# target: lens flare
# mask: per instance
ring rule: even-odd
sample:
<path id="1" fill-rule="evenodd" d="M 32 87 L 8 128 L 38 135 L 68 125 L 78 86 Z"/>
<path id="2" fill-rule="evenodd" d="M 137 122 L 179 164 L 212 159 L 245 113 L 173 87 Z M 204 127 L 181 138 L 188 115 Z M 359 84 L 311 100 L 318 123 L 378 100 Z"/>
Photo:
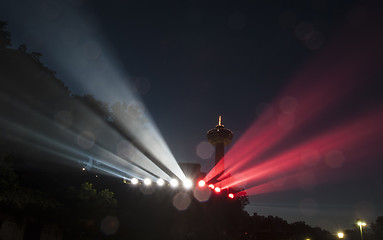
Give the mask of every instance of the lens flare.
<path id="1" fill-rule="evenodd" d="M 195 198 L 196 199 L 201 202 L 206 202 L 210 197 L 212 193 L 212 191 L 208 188 L 194 188 L 193 191 L 193 195 Z"/>
<path id="2" fill-rule="evenodd" d="M 173 198 L 173 205 L 177 210 L 182 211 L 186 210 L 189 206 L 191 202 L 191 198 L 190 197 L 187 193 L 182 192 L 178 192 Z"/>

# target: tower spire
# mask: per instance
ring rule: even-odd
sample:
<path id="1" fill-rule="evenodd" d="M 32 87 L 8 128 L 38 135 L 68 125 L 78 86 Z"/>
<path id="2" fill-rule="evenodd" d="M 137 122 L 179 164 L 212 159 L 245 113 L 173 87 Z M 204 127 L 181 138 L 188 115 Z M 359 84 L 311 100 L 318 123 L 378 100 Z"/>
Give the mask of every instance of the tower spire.
<path id="1" fill-rule="evenodd" d="M 218 120 L 218 125 L 216 126 L 222 126 L 223 128 L 222 121 L 222 117 L 220 114 Z"/>

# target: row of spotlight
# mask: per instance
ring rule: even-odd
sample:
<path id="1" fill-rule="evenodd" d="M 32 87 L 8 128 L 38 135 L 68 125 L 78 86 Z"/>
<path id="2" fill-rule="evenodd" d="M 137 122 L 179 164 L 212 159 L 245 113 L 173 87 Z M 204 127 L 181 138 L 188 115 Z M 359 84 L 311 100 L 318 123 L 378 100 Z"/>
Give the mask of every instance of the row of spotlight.
<path id="1" fill-rule="evenodd" d="M 153 184 L 153 182 L 151 179 L 147 178 L 146 178 L 141 182 L 136 178 L 133 178 L 129 180 L 131 184 L 136 185 L 142 183 L 144 185 L 149 186 Z M 193 183 L 190 179 L 186 179 L 182 184 L 185 189 L 190 189 L 193 187 Z M 176 179 L 172 179 L 169 181 L 169 185 L 174 188 L 175 188 L 179 187 L 180 184 L 178 180 Z M 158 186 L 163 186 L 166 184 L 165 180 L 164 180 L 160 178 L 160 179 L 157 180 L 156 183 Z M 128 181 L 127 179 L 123 179 L 124 183 L 127 183 Z"/>
<path id="2" fill-rule="evenodd" d="M 201 188 L 208 186 L 206 187 L 208 187 L 217 193 L 221 193 L 221 188 L 217 186 L 214 186 L 214 184 L 208 184 L 203 180 L 199 180 L 197 186 Z M 142 184 L 146 186 L 151 186 L 153 183 L 152 179 L 146 178 L 141 182 L 136 178 L 133 178 L 129 180 L 131 184 L 134 185 Z M 190 189 L 192 188 L 194 184 L 193 184 L 192 180 L 188 179 L 186 179 L 182 184 L 185 189 Z M 177 188 L 180 184 L 178 180 L 176 179 L 172 179 L 169 181 L 169 185 L 173 188 Z M 161 187 L 165 185 L 166 183 L 164 179 L 159 178 L 156 182 L 157 185 Z M 229 198 L 234 199 L 235 195 L 233 193 L 229 193 L 228 196 Z M 124 183 L 128 183 L 128 181 L 126 178 L 122 178 Z M 85 166 L 84 168 L 83 166 L 82 171 L 86 171 L 86 170 Z M 98 175 L 95 176 L 98 177 Z"/>
<path id="3" fill-rule="evenodd" d="M 208 187 L 217 193 L 221 193 L 221 188 L 212 184 L 208 184 L 203 180 L 199 180 L 197 186 L 201 188 L 208 186 L 206 187 Z M 183 183 L 183 187 L 186 189 L 190 189 L 193 187 L 193 183 L 190 179 L 186 179 Z M 176 179 L 170 179 L 169 184 L 172 188 L 176 188 L 180 185 L 178 180 Z M 142 182 L 143 185 L 149 186 L 153 184 L 153 182 L 150 178 L 145 178 Z M 136 185 L 140 184 L 141 182 L 136 178 L 132 178 L 130 181 L 131 184 Z M 162 179 L 158 179 L 155 183 L 159 186 L 164 186 L 166 182 Z M 233 193 L 228 193 L 228 197 L 232 199 L 235 197 Z M 123 179 L 124 183 L 127 183 L 127 179 Z"/>

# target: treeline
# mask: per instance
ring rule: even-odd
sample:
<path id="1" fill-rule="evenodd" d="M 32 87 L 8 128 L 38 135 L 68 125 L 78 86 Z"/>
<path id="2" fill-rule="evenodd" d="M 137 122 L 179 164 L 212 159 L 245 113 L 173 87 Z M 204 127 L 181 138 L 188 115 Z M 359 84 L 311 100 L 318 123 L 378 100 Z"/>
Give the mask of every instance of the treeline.
<path id="1" fill-rule="evenodd" d="M 303 222 L 289 224 L 279 217 L 255 215 L 251 216 L 243 209 L 247 198 L 234 200 L 214 195 L 206 202 L 199 202 L 191 196 L 191 202 L 187 210 L 179 211 L 173 206 L 174 196 L 182 190 L 145 188 L 130 186 L 117 179 L 97 170 L 94 166 L 101 163 L 96 162 L 90 157 L 104 154 L 93 147 L 96 143 L 106 149 L 116 149 L 116 145 L 123 139 L 113 124 L 116 116 L 134 115 L 124 103 L 111 104 L 100 101 L 89 95 L 79 96 L 75 94 L 59 79 L 54 72 L 41 63 L 41 53 L 29 52 L 26 45 L 11 49 L 11 34 L 7 31 L 5 22 L 0 22 L 0 78 L 1 82 L 0 99 L 0 239 L 250 239 L 265 240 L 338 239 L 334 234 L 322 229 L 309 226 Z M 382 234 L 383 219 L 381 216 L 365 233 L 365 239 L 383 239 Z M 359 239 L 358 228 L 346 231 L 347 239 Z"/>

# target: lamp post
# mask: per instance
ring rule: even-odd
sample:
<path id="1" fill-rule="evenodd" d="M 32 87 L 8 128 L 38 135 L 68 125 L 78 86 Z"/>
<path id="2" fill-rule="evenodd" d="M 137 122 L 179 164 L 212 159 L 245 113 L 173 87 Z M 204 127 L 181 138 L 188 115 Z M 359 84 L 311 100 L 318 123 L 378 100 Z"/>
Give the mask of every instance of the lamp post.
<path id="1" fill-rule="evenodd" d="M 357 224 L 359 227 L 361 236 L 361 240 L 363 240 L 363 227 L 367 226 L 366 225 L 366 222 L 359 220 L 358 219 Z"/>

